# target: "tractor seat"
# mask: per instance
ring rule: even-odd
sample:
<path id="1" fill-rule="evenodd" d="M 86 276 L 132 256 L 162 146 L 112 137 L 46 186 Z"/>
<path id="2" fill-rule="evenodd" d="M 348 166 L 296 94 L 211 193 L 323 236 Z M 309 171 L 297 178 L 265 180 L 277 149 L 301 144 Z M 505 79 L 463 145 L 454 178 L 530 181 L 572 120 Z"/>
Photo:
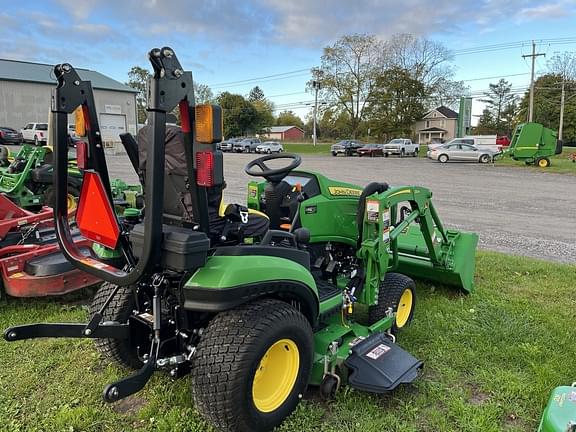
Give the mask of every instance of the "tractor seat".
<path id="1" fill-rule="evenodd" d="M 188 185 L 188 171 L 184 141 L 184 137 L 180 127 L 173 125 L 166 125 L 165 154 L 164 209 L 163 215 L 164 223 L 169 225 L 186 226 L 194 221 L 195 217 L 192 213 L 192 197 Z M 144 126 L 138 133 L 136 142 L 126 134 L 122 137 L 123 142 L 126 147 L 132 163 L 137 170 L 143 187 L 146 172 L 148 143 L 151 138 L 151 126 Z M 224 215 L 227 206 L 222 204 L 222 196 L 225 185 L 210 187 L 207 191 L 209 220 L 210 224 L 210 236 L 216 243 L 220 239 L 227 223 L 227 219 Z M 268 229 L 268 219 L 266 215 L 255 211 L 249 211 L 249 221 L 244 230 L 245 237 L 262 237 Z"/>

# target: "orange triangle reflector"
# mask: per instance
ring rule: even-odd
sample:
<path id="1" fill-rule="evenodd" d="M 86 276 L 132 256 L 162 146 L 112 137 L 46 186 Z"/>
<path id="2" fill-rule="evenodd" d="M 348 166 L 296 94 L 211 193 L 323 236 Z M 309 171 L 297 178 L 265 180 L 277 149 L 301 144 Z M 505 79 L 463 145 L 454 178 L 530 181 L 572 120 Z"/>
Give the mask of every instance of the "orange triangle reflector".
<path id="1" fill-rule="evenodd" d="M 76 218 L 76 221 L 81 234 L 86 238 L 109 248 L 115 249 L 119 238 L 120 229 L 114 212 L 109 201 L 100 176 L 97 172 L 89 171 L 85 171 L 82 186 Z"/>

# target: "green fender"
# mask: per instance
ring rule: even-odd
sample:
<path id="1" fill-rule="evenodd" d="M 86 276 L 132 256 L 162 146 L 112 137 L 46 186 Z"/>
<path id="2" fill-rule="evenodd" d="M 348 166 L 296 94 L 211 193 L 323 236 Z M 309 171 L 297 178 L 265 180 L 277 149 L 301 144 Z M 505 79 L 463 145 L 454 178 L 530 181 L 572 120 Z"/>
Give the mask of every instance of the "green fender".
<path id="1" fill-rule="evenodd" d="M 251 256 L 210 256 L 205 265 L 196 271 L 186 282 L 184 286 L 184 307 L 188 310 L 215 312 L 227 310 L 262 297 L 273 297 L 289 301 L 296 300 L 300 303 L 301 310 L 314 326 L 318 316 L 319 304 L 317 287 L 310 271 L 303 266 L 287 258 L 253 255 Z"/>

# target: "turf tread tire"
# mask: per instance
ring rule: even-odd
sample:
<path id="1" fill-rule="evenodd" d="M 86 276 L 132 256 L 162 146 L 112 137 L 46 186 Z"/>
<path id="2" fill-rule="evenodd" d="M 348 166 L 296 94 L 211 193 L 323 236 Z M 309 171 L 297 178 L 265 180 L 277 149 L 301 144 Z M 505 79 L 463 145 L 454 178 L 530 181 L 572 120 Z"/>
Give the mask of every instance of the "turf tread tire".
<path id="1" fill-rule="evenodd" d="M 97 349 L 106 359 L 130 369 L 137 369 L 141 368 L 143 364 L 137 354 L 136 349 L 129 344 L 127 340 L 98 338 L 94 340 Z M 130 316 L 135 308 L 135 300 L 131 287 L 120 287 L 118 291 L 106 309 L 103 314 L 102 322 L 111 321 L 122 323 L 127 323 Z M 97 291 L 91 304 L 89 310 L 90 318 L 99 311 L 117 285 L 108 282 L 104 282 Z"/>
<path id="2" fill-rule="evenodd" d="M 313 331 L 307 319 L 297 310 L 285 302 L 269 299 L 264 299 L 218 314 L 210 323 L 203 334 L 192 362 L 192 393 L 195 406 L 202 415 L 221 431 L 248 431 L 253 432 L 270 430 L 282 422 L 296 407 L 308 383 L 313 357 Z M 271 413 L 261 413 L 254 406 L 251 393 L 253 376 L 262 356 L 273 343 L 285 337 L 292 339 L 297 344 L 300 354 L 300 369 L 292 391 L 281 406 Z"/>
<path id="3" fill-rule="evenodd" d="M 412 290 L 412 307 L 409 318 L 404 327 L 410 324 L 413 317 L 416 304 L 415 285 L 414 281 L 408 276 L 398 273 L 391 272 L 386 274 L 383 282 L 381 283 L 378 294 L 378 304 L 369 307 L 368 312 L 368 322 L 370 326 L 386 316 L 386 312 L 390 306 L 396 313 L 400 299 L 406 288 Z M 391 330 L 395 333 L 400 329 L 394 324 Z"/>

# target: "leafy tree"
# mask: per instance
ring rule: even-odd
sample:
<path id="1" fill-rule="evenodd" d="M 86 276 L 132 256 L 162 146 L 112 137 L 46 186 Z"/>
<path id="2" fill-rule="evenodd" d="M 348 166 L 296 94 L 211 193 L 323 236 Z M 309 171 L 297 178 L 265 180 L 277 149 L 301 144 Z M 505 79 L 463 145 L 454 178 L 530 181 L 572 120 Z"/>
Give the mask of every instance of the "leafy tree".
<path id="1" fill-rule="evenodd" d="M 194 86 L 195 104 L 212 104 L 215 100 L 214 95 L 211 89 L 207 85 L 198 83 L 199 82 L 194 81 Z"/>
<path id="2" fill-rule="evenodd" d="M 454 81 L 450 78 L 454 75 L 454 70 L 450 63 L 453 57 L 449 49 L 439 42 L 409 34 L 404 33 L 394 35 L 388 40 L 383 43 L 386 57 L 386 68 L 398 68 L 409 72 L 413 79 L 421 82 L 425 89 L 420 96 L 427 99 L 426 108 L 431 109 L 442 105 L 454 108 L 458 106 L 460 99 L 468 90 L 462 81 Z"/>
<path id="3" fill-rule="evenodd" d="M 258 118 L 255 124 L 255 131 L 260 132 L 274 124 L 275 121 L 273 113 L 274 108 L 274 104 L 266 98 L 263 90 L 259 86 L 255 86 L 250 92 L 248 96 L 248 100 L 254 107 L 258 113 Z"/>
<path id="4" fill-rule="evenodd" d="M 328 102 L 340 112 L 346 112 L 350 120 L 350 129 L 352 136 L 356 136 L 360 124 L 364 119 L 367 102 L 370 98 L 375 87 L 375 82 L 383 67 L 383 58 L 382 43 L 373 35 L 353 34 L 342 37 L 331 46 L 324 48 L 323 54 L 321 58 L 321 67 L 312 70 L 314 79 L 321 83 L 320 97 Z"/>
<path id="5" fill-rule="evenodd" d="M 254 86 L 256 87 L 252 88 L 247 99 L 251 102 L 260 101 L 265 100 L 265 96 L 263 90 L 258 86 Z"/>
<path id="6" fill-rule="evenodd" d="M 146 110 L 147 106 L 147 91 L 148 81 L 152 74 L 147 70 L 139 66 L 133 66 L 128 73 L 129 81 L 125 84 L 138 91 L 136 98 L 138 119 L 138 123 L 145 123 L 147 116 Z"/>
<path id="7" fill-rule="evenodd" d="M 393 67 L 386 70 L 376 81 L 376 88 L 371 97 L 369 107 L 371 132 L 375 133 L 380 138 L 388 139 L 393 136 L 411 136 L 413 123 L 423 116 L 424 110 L 422 95 L 425 91 L 425 86 L 421 81 L 413 78 L 410 72 L 398 67 Z"/>
<path id="8" fill-rule="evenodd" d="M 533 122 L 542 124 L 546 127 L 557 130 L 559 126 L 561 91 L 562 76 L 557 74 L 550 73 L 541 76 L 535 81 Z M 576 96 L 570 97 L 576 94 L 576 80 L 568 78 L 565 82 L 565 88 L 566 94 L 564 115 L 563 140 L 569 140 L 576 139 Z M 520 102 L 517 118 L 520 122 L 525 122 L 527 118 L 529 99 L 529 92 L 527 91 Z"/>
<path id="9" fill-rule="evenodd" d="M 276 126 L 297 126 L 304 129 L 304 124 L 301 118 L 292 111 L 288 110 L 281 112 L 278 116 L 276 120 Z"/>
<path id="10" fill-rule="evenodd" d="M 232 94 L 228 92 L 223 92 L 216 98 L 218 104 L 222 107 L 224 120 L 224 133 L 225 137 L 229 137 L 240 136 L 255 132 L 258 126 L 257 125 L 259 118 L 258 112 L 254 105 L 245 99 L 242 95 Z"/>
<path id="11" fill-rule="evenodd" d="M 502 135 L 510 133 L 505 121 L 504 120 L 504 114 L 507 110 L 509 115 L 510 110 L 514 111 L 514 108 L 516 104 L 516 96 L 511 93 L 512 84 L 501 78 L 497 84 L 490 83 L 488 92 L 484 92 L 484 98 L 479 100 L 487 105 L 487 109 L 492 113 L 493 123 L 492 127 L 496 134 Z"/>
<path id="12" fill-rule="evenodd" d="M 484 108 L 483 112 L 479 119 L 478 124 L 474 129 L 474 133 L 478 135 L 485 135 L 497 133 L 494 129 L 494 123 L 495 125 L 494 117 L 492 113 L 489 108 Z"/>
<path id="13" fill-rule="evenodd" d="M 322 111 L 318 116 L 317 131 L 318 137 L 327 138 L 347 138 L 351 136 L 351 127 L 350 116 L 348 112 L 344 110 L 338 110 L 335 108 L 329 108 Z M 309 136 L 312 132 L 312 119 L 309 120 Z"/>

